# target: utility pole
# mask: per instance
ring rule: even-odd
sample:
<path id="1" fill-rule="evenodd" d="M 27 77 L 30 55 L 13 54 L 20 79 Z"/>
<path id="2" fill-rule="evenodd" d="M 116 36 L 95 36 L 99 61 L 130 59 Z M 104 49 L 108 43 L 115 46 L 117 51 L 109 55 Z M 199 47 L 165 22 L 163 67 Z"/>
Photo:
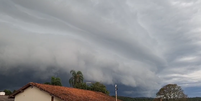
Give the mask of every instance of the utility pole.
<path id="1" fill-rule="evenodd" d="M 93 83 L 91 82 L 86 82 L 86 91 L 87 89 L 87 84 L 89 83 Z"/>
<path id="2" fill-rule="evenodd" d="M 117 93 L 118 87 L 117 89 L 117 84 L 115 84 L 115 93 L 116 101 L 117 101 Z"/>

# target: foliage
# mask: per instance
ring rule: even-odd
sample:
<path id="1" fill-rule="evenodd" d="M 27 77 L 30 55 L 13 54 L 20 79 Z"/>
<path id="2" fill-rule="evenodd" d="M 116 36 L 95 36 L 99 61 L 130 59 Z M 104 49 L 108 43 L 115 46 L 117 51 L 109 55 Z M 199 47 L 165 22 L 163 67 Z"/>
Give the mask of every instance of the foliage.
<path id="1" fill-rule="evenodd" d="M 98 82 L 94 82 L 96 83 L 92 83 L 89 87 L 86 83 L 79 83 L 74 86 L 76 88 L 88 90 L 100 92 L 104 93 L 108 95 L 109 95 L 109 92 L 106 88 L 106 86 Z"/>
<path id="2" fill-rule="evenodd" d="M 51 77 L 51 82 L 45 82 L 44 84 L 54 85 L 61 86 L 62 86 L 61 79 L 57 77 L 53 77 L 55 76 Z"/>
<path id="3" fill-rule="evenodd" d="M 154 98 L 140 97 L 136 98 L 126 97 L 122 96 L 118 96 L 118 99 L 124 101 L 153 101 L 154 99 Z M 114 95 L 113 97 L 115 97 Z"/>
<path id="4" fill-rule="evenodd" d="M 163 101 L 186 101 L 187 95 L 184 94 L 183 91 L 180 86 L 177 86 L 177 84 L 169 84 L 165 86 L 160 89 L 156 94 L 156 96 L 163 99 Z"/>
<path id="5" fill-rule="evenodd" d="M 2 92 L 5 92 L 5 95 L 11 95 L 13 93 L 9 90 L 6 89 Z"/>
<path id="6" fill-rule="evenodd" d="M 93 83 L 91 84 L 93 85 L 89 86 L 85 83 L 83 83 L 84 78 L 82 72 L 81 71 L 77 71 L 77 73 L 75 70 L 71 70 L 70 72 L 72 75 L 72 76 L 69 80 L 70 87 L 71 86 L 75 87 L 73 88 L 85 89 L 95 91 L 101 92 L 106 94 L 109 95 L 109 92 L 106 88 L 106 86 L 98 82 Z"/>
<path id="7" fill-rule="evenodd" d="M 72 76 L 69 80 L 69 82 L 70 86 L 74 87 L 78 84 L 83 83 L 84 78 L 82 72 L 81 71 L 77 71 L 77 73 L 75 70 L 71 70 L 70 72 L 72 75 Z"/>
<path id="8" fill-rule="evenodd" d="M 96 83 L 92 83 L 92 86 L 91 84 L 90 88 L 92 91 L 96 91 L 104 93 L 108 95 L 109 95 L 109 92 L 106 88 L 106 86 L 99 82 L 94 82 Z"/>
<path id="9" fill-rule="evenodd" d="M 72 75 L 73 76 L 69 79 L 69 83 L 71 87 L 72 86 L 75 88 L 83 89 L 95 91 L 101 92 L 106 94 L 109 95 L 109 92 L 106 88 L 106 86 L 98 82 L 92 83 L 91 86 L 89 86 L 85 83 L 83 83 L 84 78 L 82 72 L 81 71 L 77 71 L 77 73 L 75 70 L 71 70 L 70 72 Z"/>
<path id="10" fill-rule="evenodd" d="M 79 83 L 74 86 L 76 88 L 88 90 L 92 90 L 90 89 L 92 88 L 85 83 Z"/>
<path id="11" fill-rule="evenodd" d="M 61 79 L 57 77 L 52 77 L 51 80 L 51 85 L 55 85 L 62 86 L 61 81 Z"/>
<path id="12" fill-rule="evenodd" d="M 43 84 L 47 84 L 51 85 L 51 83 L 50 82 L 46 82 Z"/>

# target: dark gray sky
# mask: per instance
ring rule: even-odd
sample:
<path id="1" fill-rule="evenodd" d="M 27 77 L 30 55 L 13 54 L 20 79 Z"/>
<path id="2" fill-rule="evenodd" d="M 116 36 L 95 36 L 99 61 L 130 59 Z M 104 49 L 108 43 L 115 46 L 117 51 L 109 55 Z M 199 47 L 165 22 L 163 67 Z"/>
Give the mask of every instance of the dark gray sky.
<path id="1" fill-rule="evenodd" d="M 200 84 L 201 82 L 201 57 L 201 18 L 201 1 L 197 0 L 120 0 L 42 0 L 0 0 L 0 80 L 1 78 L 0 90 L 5 89 L 13 89 L 20 87 L 29 82 L 43 82 L 48 80 L 52 76 L 58 76 L 62 78 L 64 85 L 68 85 L 69 71 L 73 69 L 82 71 L 86 81 L 98 81 L 107 85 L 108 89 L 112 92 L 115 83 L 120 85 L 119 94 L 127 96 L 141 96 L 154 97 L 156 92 L 163 86 L 170 83 L 175 83 L 181 86 L 189 96 L 199 96 L 201 92 Z"/>

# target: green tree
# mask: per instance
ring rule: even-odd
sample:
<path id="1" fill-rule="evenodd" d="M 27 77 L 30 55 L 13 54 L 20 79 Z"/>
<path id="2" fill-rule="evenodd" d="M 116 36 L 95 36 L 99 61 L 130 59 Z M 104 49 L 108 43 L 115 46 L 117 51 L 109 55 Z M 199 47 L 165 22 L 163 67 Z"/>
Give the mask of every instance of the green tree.
<path id="1" fill-rule="evenodd" d="M 9 95 L 13 93 L 9 90 L 6 89 L 2 92 L 5 92 L 5 95 Z"/>
<path id="2" fill-rule="evenodd" d="M 109 92 L 106 88 L 106 86 L 99 82 L 94 82 L 96 83 L 92 83 L 89 87 L 86 83 L 78 83 L 74 85 L 74 88 L 76 88 L 88 90 L 100 92 L 104 93 L 108 95 L 109 95 Z"/>
<path id="3" fill-rule="evenodd" d="M 51 85 L 51 83 L 50 82 L 46 82 L 43 84 L 47 84 Z"/>
<path id="4" fill-rule="evenodd" d="M 82 83 L 83 83 L 84 78 L 82 72 L 81 71 L 77 71 L 77 73 L 75 70 L 71 70 L 70 72 L 72 75 L 72 76 L 69 80 L 69 82 L 70 86 L 75 87 L 77 84 Z"/>
<path id="5" fill-rule="evenodd" d="M 162 98 L 163 101 L 186 101 L 187 99 L 187 95 L 184 94 L 182 89 L 181 88 L 181 87 L 176 84 L 169 84 L 165 86 L 160 89 L 156 94 L 156 95 L 158 98 Z"/>
<path id="6" fill-rule="evenodd" d="M 55 85 L 62 86 L 61 81 L 61 79 L 57 77 L 52 77 L 51 80 L 51 85 Z"/>
<path id="7" fill-rule="evenodd" d="M 90 88 L 92 91 L 96 91 L 104 93 L 108 95 L 109 95 L 109 92 L 106 88 L 106 86 L 99 82 L 94 82 L 96 83 L 92 83 L 90 87 Z"/>
<path id="8" fill-rule="evenodd" d="M 44 84 L 54 85 L 61 86 L 62 86 L 61 79 L 57 77 L 52 76 L 51 78 L 51 82 L 45 82 Z"/>
<path id="9" fill-rule="evenodd" d="M 73 87 L 76 88 L 88 90 L 92 90 L 90 89 L 92 88 L 85 83 L 78 83 Z"/>

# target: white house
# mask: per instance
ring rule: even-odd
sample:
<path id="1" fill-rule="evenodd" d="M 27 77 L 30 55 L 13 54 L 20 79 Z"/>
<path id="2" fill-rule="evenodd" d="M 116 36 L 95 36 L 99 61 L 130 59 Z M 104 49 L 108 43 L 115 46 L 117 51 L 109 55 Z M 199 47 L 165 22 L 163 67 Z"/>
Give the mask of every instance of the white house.
<path id="1" fill-rule="evenodd" d="M 18 90 L 14 93 L 9 96 L 9 98 L 14 98 L 14 101 L 115 101 L 115 98 L 112 97 L 107 95 L 100 92 L 91 91 L 87 90 L 72 88 L 60 86 L 49 85 L 45 84 L 33 83 L 31 82 L 26 85 Z M 120 101 L 119 99 L 118 101 Z"/>

